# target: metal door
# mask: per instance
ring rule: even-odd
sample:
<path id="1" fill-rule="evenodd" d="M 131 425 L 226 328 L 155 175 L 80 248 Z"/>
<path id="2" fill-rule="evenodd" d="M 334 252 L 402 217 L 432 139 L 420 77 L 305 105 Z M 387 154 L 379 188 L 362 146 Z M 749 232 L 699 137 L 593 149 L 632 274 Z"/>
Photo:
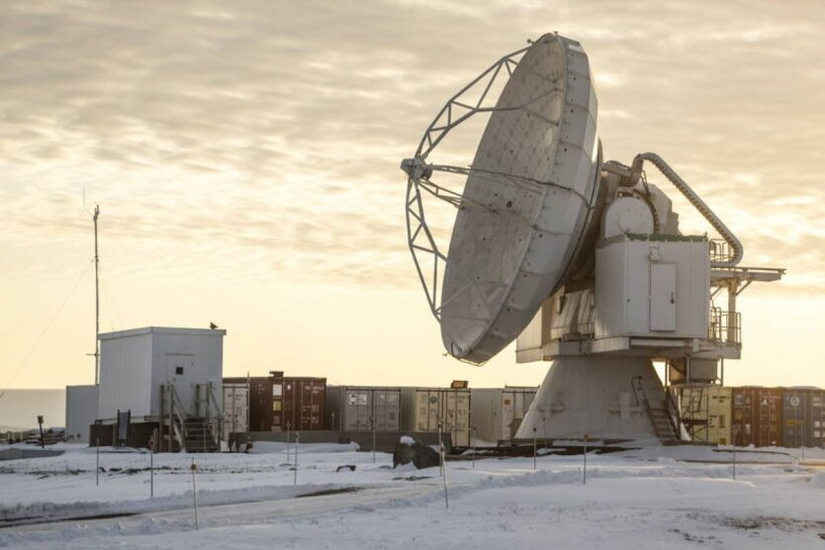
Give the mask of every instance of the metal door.
<path id="1" fill-rule="evenodd" d="M 166 381 L 172 383 L 179 399 L 181 408 L 186 414 L 195 414 L 194 408 L 193 389 L 192 381 L 195 374 L 195 358 L 194 354 L 187 354 L 171 353 L 166 355 Z"/>
<path id="2" fill-rule="evenodd" d="M 383 432 L 395 432 L 399 431 L 400 411 L 400 405 L 399 398 L 400 392 L 396 390 L 374 390 L 373 399 L 374 397 L 374 419 L 376 431 Z"/>
<path id="3" fill-rule="evenodd" d="M 414 421 L 415 431 L 422 432 L 426 432 L 431 431 L 430 420 L 431 416 L 430 414 L 431 406 L 429 401 L 430 397 L 430 392 L 426 390 L 415 390 L 415 416 Z M 431 430 L 434 431 L 437 427 L 434 423 Z"/>
<path id="4" fill-rule="evenodd" d="M 371 391 L 364 389 L 362 390 L 347 390 L 345 396 L 345 426 L 348 431 L 369 431 L 371 428 L 372 404 Z"/>
<path id="5" fill-rule="evenodd" d="M 672 263 L 653 263 L 650 267 L 650 331 L 676 331 L 676 265 Z"/>

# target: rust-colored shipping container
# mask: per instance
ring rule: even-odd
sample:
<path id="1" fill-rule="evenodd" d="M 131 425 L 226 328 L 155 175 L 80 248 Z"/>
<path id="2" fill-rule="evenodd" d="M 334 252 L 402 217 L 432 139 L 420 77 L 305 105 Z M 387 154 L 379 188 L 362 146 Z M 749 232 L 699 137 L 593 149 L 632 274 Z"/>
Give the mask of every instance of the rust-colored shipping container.
<path id="1" fill-rule="evenodd" d="M 300 377 L 284 377 L 283 382 L 283 414 L 280 426 L 281 430 L 286 430 L 288 425 L 290 430 L 324 430 L 326 391 L 326 378 Z"/>
<path id="2" fill-rule="evenodd" d="M 268 377 L 232 377 L 223 379 L 224 384 L 249 383 L 249 432 L 262 432 L 281 431 L 282 415 L 283 383 L 283 372 L 274 372 Z"/>
<path id="3" fill-rule="evenodd" d="M 772 446 L 781 446 L 783 442 L 783 388 L 740 387 L 732 389 L 732 412 L 733 420 L 732 427 L 734 444 L 741 446 L 753 445 L 757 447 Z"/>

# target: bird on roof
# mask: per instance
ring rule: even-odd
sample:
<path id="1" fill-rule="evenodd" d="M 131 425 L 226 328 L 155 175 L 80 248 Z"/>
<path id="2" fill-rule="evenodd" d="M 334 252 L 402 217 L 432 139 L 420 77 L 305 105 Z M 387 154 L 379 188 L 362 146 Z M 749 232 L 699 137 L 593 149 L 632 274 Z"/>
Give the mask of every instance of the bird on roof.
<path id="1" fill-rule="evenodd" d="M 214 330 L 218 328 L 218 324 L 217 326 L 214 322 L 210 322 L 209 327 L 212 330 Z"/>

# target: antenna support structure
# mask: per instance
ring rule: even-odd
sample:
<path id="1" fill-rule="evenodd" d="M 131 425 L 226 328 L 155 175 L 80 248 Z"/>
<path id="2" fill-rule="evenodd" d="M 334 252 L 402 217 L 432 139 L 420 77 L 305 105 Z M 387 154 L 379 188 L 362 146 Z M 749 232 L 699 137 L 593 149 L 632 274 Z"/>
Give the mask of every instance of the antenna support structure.
<path id="1" fill-rule="evenodd" d="M 96 204 L 93 213 L 94 237 L 94 253 L 95 275 L 95 345 L 94 349 L 95 369 L 95 380 L 96 394 L 99 394 L 100 359 L 99 336 L 100 303 L 99 298 L 99 263 L 98 240 L 98 231 L 99 205 Z M 96 395 L 95 414 L 95 418 L 97 418 L 97 411 L 99 395 Z"/>
<path id="2" fill-rule="evenodd" d="M 604 160 L 597 130 L 598 105 L 586 53 L 577 41 L 551 33 L 498 60 L 448 100 L 425 131 L 413 157 L 402 161 L 401 168 L 407 176 L 406 205 L 407 242 L 431 312 L 439 322 L 446 351 L 459 360 L 481 365 L 515 340 L 517 363 L 552 361 L 550 369 L 518 431 L 516 439 L 570 440 L 635 441 L 649 439 L 667 443 L 691 439 L 681 416 L 678 394 L 665 388 L 722 385 L 725 361 L 741 358 L 742 320 L 736 308 L 738 295 L 753 282 L 779 281 L 785 269 L 741 266 L 745 246 L 678 173 L 656 153 L 639 153 L 630 165 Z M 490 116 L 473 161 L 467 167 L 434 163 L 429 158 L 457 126 L 479 114 Z M 664 186 L 649 182 L 645 168 L 651 165 L 701 215 L 718 237 L 684 233 Z M 455 206 L 455 220 L 448 251 L 440 249 L 424 210 L 432 198 Z M 466 177 L 462 191 L 434 182 L 434 175 L 446 173 Z M 655 371 L 653 361 L 665 363 L 664 385 Z"/>

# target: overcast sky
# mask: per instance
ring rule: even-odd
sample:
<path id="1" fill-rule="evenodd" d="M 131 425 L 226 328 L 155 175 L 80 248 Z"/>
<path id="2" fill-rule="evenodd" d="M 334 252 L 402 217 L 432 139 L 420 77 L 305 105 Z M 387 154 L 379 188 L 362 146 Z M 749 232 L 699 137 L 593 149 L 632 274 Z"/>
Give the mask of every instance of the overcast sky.
<path id="1" fill-rule="evenodd" d="M 424 129 L 448 97 L 501 56 L 552 30 L 581 41 L 590 58 L 600 103 L 600 131 L 606 157 L 629 163 L 635 154 L 652 149 L 668 160 L 745 243 L 745 265 L 788 267 L 786 280 L 743 293 L 745 357 L 725 369 L 731 383 L 825 384 L 818 343 L 825 335 L 825 189 L 821 174 L 825 153 L 825 9 L 821 2 L 686 2 L 491 1 L 479 3 L 439 1 L 333 2 L 5 2 L 0 5 L 0 297 L 0 387 L 54 387 L 93 380 L 94 315 L 90 208 L 101 204 L 102 331 L 148 325 L 205 327 L 211 320 L 228 329 L 224 372 L 263 374 L 273 368 L 350 383 L 444 384 L 457 377 L 477 385 L 540 382 L 546 365 L 515 365 L 512 349 L 479 370 L 445 358 L 406 247 L 403 215 L 405 176 L 398 168 L 401 159 L 412 155 Z M 700 233 L 710 231 L 682 207 L 682 217 Z"/>

